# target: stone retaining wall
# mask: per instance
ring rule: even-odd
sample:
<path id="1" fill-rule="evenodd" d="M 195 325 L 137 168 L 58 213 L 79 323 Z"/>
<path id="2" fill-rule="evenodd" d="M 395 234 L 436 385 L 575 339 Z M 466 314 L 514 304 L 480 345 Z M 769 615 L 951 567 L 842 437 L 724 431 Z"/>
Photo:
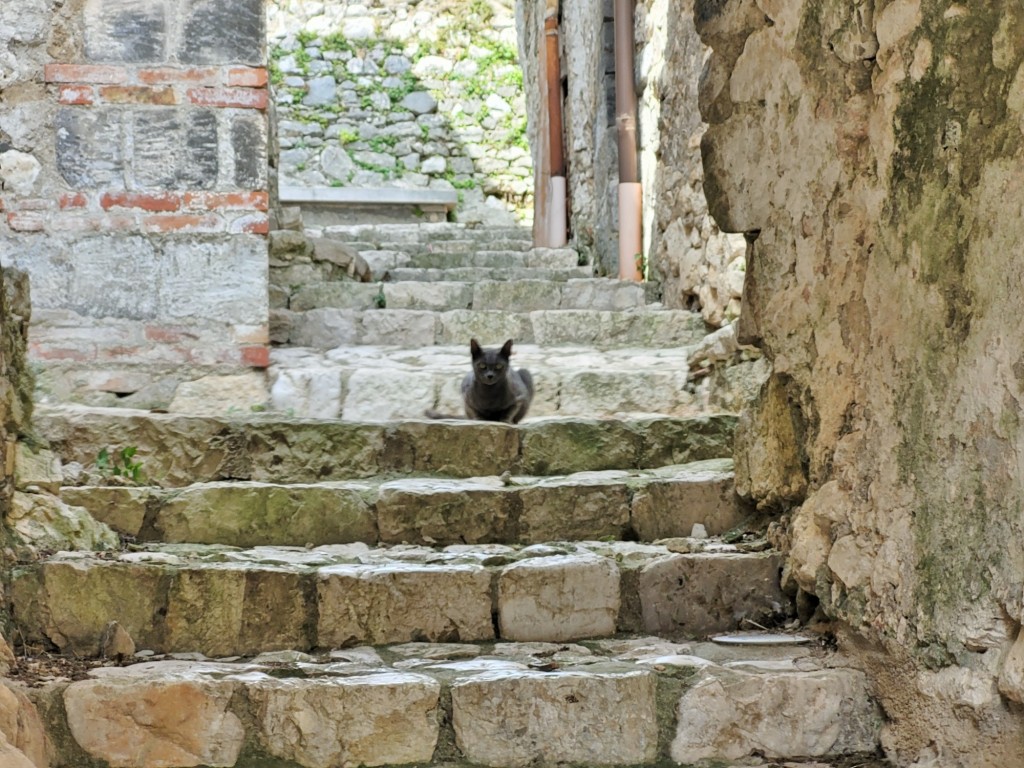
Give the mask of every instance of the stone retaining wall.
<path id="1" fill-rule="evenodd" d="M 27 0 L 0 7 L 0 83 L 4 88 L 4 109 L 0 117 L 0 259 L 31 274 L 35 306 L 30 355 L 45 367 L 41 383 L 59 395 L 76 386 L 114 398 L 149 389 L 145 404 L 168 401 L 184 369 L 230 371 L 267 365 L 267 222 L 265 21 L 262 0 L 166 0 L 143 4 L 130 0 L 103 2 Z"/>
<path id="2" fill-rule="evenodd" d="M 460 201 L 454 217 L 465 222 L 510 223 L 531 213 L 531 160 L 525 137 L 526 118 L 511 1 L 466 3 L 456 7 L 439 0 L 394 0 L 371 7 L 349 1 L 327 5 L 307 0 L 272 0 L 268 7 L 271 69 L 277 118 L 278 168 L 280 185 L 458 190 Z"/>

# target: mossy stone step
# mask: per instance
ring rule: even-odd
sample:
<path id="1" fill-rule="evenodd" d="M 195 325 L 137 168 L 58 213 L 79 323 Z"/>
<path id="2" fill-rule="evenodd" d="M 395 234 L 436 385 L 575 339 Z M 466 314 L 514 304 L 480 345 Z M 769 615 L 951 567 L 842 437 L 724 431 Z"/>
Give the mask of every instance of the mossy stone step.
<path id="1" fill-rule="evenodd" d="M 720 415 L 685 419 L 660 417 L 623 420 L 570 419 L 542 421 L 514 426 L 496 423 L 415 420 L 372 424 L 266 416 L 234 419 L 160 414 L 122 408 L 38 407 L 33 425 L 39 437 L 48 441 L 62 461 L 93 467 L 100 451 L 134 447 L 148 483 L 175 488 L 200 482 L 239 480 L 278 483 L 309 483 L 386 475 L 435 474 L 458 477 L 512 474 L 545 476 L 592 470 L 643 469 L 730 456 L 736 416 Z"/>
<path id="2" fill-rule="evenodd" d="M 272 336 L 280 342 L 288 341 L 292 345 L 326 350 L 350 345 L 383 345 L 414 347 L 468 343 L 469 338 L 494 339 L 513 339 L 520 343 L 550 346 L 578 344 L 602 348 L 627 347 L 665 348 L 695 344 L 705 336 L 706 328 L 700 314 L 684 310 L 640 309 L 621 311 L 577 309 L 554 309 L 519 312 L 476 310 L 453 310 L 442 312 L 423 310 L 363 310 L 322 308 L 303 312 L 275 311 L 272 316 Z"/>
<path id="3" fill-rule="evenodd" d="M 372 224 L 334 225 L 310 230 L 316 235 L 349 243 L 369 243 L 377 246 L 383 243 L 415 245 L 422 243 L 438 243 L 455 240 L 464 241 L 481 245 L 491 242 L 511 242 L 524 249 L 532 247 L 533 238 L 531 230 L 526 227 L 496 227 L 476 228 L 454 223 L 439 223 L 417 224 Z"/>
<path id="4" fill-rule="evenodd" d="M 690 535 L 696 524 L 715 536 L 743 524 L 748 516 L 734 495 L 730 460 L 722 459 L 649 470 L 590 472 L 546 478 L 522 477 L 482 477 L 470 479 L 410 478 L 288 485 L 246 482 L 201 483 L 182 488 L 96 486 L 66 487 L 60 492 L 65 503 L 85 508 L 94 518 L 139 541 L 216 544 L 246 547 L 269 545 L 313 546 L 359 542 L 370 544 L 428 543 L 437 545 L 491 543 L 522 544 L 604 538 L 650 540 Z"/>
<path id="5" fill-rule="evenodd" d="M 592 268 L 588 266 L 578 266 L 564 269 L 548 268 L 503 267 L 463 267 L 440 269 L 398 267 L 387 270 L 382 279 L 395 282 L 406 281 L 430 282 L 447 281 L 456 281 L 473 283 L 485 280 L 504 281 L 526 279 L 563 282 L 575 278 L 588 278 L 592 276 Z"/>
<path id="6" fill-rule="evenodd" d="M 575 250 L 566 248 L 558 249 L 537 248 L 524 251 L 501 249 L 492 246 L 484 249 L 464 248 L 455 248 L 449 243 L 449 247 L 436 249 L 403 249 L 398 247 L 373 249 L 360 249 L 359 254 L 368 265 L 372 274 L 376 277 L 396 268 L 409 268 L 442 269 L 472 267 L 479 268 L 529 268 L 568 269 L 579 266 L 579 255 Z"/>
<path id="7" fill-rule="evenodd" d="M 707 760 L 723 766 L 755 757 L 815 759 L 873 753 L 878 746 L 881 718 L 864 674 L 839 653 L 823 657 L 810 647 L 726 648 L 707 643 L 673 643 L 650 636 L 579 644 L 506 643 L 488 644 L 406 644 L 308 654 L 292 650 L 233 661 L 155 659 L 122 667 L 99 667 L 82 680 L 48 683 L 32 695 L 51 714 L 56 765 L 81 765 L 93 761 L 144 768 L 168 765 L 169 748 L 177 765 L 287 764 L 315 768 L 333 765 L 467 764 L 523 768 L 534 764 L 667 765 Z M 862 765 L 881 765 L 869 757 Z"/>
<path id="8" fill-rule="evenodd" d="M 264 547 L 251 549 L 194 545 L 150 545 L 137 551 L 105 553 L 67 552 L 12 569 L 9 597 L 17 634 L 28 644 L 54 645 L 66 654 L 97 655 L 101 636 L 110 621 L 117 621 L 141 647 L 160 652 L 198 652 L 212 656 L 245 655 L 284 649 L 304 650 L 411 641 L 486 641 L 498 639 L 561 642 L 642 631 L 673 637 L 693 637 L 740 628 L 750 621 L 763 626 L 792 616 L 793 608 L 778 586 L 782 559 L 777 552 L 742 553 L 707 540 L 693 540 L 697 552 L 676 552 L 663 545 L 584 542 L 519 547 L 486 545 L 368 547 L 359 543 L 313 548 Z"/>

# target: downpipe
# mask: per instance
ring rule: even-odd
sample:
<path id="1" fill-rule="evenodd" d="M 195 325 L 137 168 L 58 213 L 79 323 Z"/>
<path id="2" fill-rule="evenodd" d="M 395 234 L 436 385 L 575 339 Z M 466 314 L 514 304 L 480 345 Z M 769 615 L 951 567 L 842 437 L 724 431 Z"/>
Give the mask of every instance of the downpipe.
<path id="1" fill-rule="evenodd" d="M 614 0 L 614 37 L 616 114 L 619 178 L 618 194 L 619 232 L 618 262 L 620 279 L 638 281 L 644 280 L 641 267 L 643 249 L 642 234 L 642 188 L 639 177 L 637 139 L 637 99 L 634 81 L 634 0 Z"/>

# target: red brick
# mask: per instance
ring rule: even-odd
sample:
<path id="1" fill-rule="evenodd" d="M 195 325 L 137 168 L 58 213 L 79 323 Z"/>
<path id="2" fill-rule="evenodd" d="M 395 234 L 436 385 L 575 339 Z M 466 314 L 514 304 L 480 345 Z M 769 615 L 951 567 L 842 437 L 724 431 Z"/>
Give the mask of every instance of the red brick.
<path id="1" fill-rule="evenodd" d="M 269 233 L 269 219 L 263 215 L 252 215 L 239 218 L 231 222 L 230 231 L 233 233 L 243 233 L 265 235 Z"/>
<path id="2" fill-rule="evenodd" d="M 146 217 L 142 223 L 142 231 L 149 233 L 160 233 L 184 231 L 189 232 L 223 232 L 225 228 L 223 219 L 215 215 L 196 215 L 177 214 L 173 215 L 156 215 Z"/>
<path id="3" fill-rule="evenodd" d="M 115 207 L 124 208 L 135 208 L 153 212 L 171 212 L 179 210 L 181 206 L 181 196 L 175 192 L 153 193 L 143 193 L 122 191 L 104 193 L 100 199 L 100 203 L 105 211 Z"/>
<path id="4" fill-rule="evenodd" d="M 266 89 L 226 88 L 195 88 L 188 90 L 187 94 L 190 101 L 196 105 L 220 108 L 237 108 L 266 109 L 268 101 Z"/>
<path id="5" fill-rule="evenodd" d="M 248 192 L 238 192 L 216 193 L 208 192 L 186 193 L 184 201 L 185 207 L 197 207 L 209 210 L 249 210 L 268 211 L 269 194 L 264 191 L 250 191 Z"/>
<path id="6" fill-rule="evenodd" d="M 203 84 L 216 85 L 219 81 L 219 70 L 215 68 L 190 68 L 180 69 L 168 67 L 139 70 L 137 74 L 139 81 L 146 84 Z"/>
<path id="7" fill-rule="evenodd" d="M 35 211 L 21 211 L 19 212 L 8 212 L 7 217 L 8 225 L 16 231 L 24 232 L 43 231 L 45 227 L 45 217 L 41 212 Z"/>
<path id="8" fill-rule="evenodd" d="M 44 71 L 44 77 L 47 82 L 58 83 L 120 84 L 128 82 L 128 71 L 120 67 L 105 65 L 67 64 L 52 63 L 45 66 Z"/>
<path id="9" fill-rule="evenodd" d="M 169 106 L 177 104 L 178 100 L 174 90 L 169 87 L 156 88 L 145 86 L 128 86 L 112 85 L 100 87 L 100 96 L 103 101 L 113 104 L 145 104 Z"/>
<path id="10" fill-rule="evenodd" d="M 64 85 L 59 87 L 58 96 L 58 102 L 64 105 L 92 105 L 95 101 L 95 92 L 93 87 L 89 85 Z"/>
<path id="11" fill-rule="evenodd" d="M 266 368 L 270 366 L 269 348 L 265 346 L 247 346 L 240 349 L 241 362 L 245 365 L 256 368 Z"/>
<path id="12" fill-rule="evenodd" d="M 75 193 L 66 193 L 61 196 L 59 200 L 59 206 L 62 210 L 69 209 L 86 207 L 88 203 L 88 197 L 83 193 L 77 192 Z"/>
<path id="13" fill-rule="evenodd" d="M 266 68 L 256 68 L 240 67 L 229 69 L 227 77 L 227 85 L 233 87 L 263 88 L 268 84 L 268 76 Z"/>

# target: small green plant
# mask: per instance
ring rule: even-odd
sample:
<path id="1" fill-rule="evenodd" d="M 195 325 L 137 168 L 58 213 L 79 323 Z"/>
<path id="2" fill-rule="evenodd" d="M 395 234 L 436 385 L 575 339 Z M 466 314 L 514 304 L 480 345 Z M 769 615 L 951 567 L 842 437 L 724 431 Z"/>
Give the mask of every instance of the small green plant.
<path id="1" fill-rule="evenodd" d="M 105 447 L 99 451 L 96 461 L 96 468 L 103 477 L 122 477 L 137 483 L 143 482 L 144 477 L 142 471 L 142 462 L 133 460 L 138 451 L 136 446 L 127 446 L 112 452 Z"/>
<path id="2" fill-rule="evenodd" d="M 338 139 L 340 144 L 344 145 L 355 142 L 359 139 L 359 135 L 354 131 L 347 129 L 341 129 L 338 135 Z"/>
<path id="3" fill-rule="evenodd" d="M 386 308 L 386 298 L 384 292 L 382 284 L 373 300 L 375 307 L 379 309 L 383 309 Z"/>

